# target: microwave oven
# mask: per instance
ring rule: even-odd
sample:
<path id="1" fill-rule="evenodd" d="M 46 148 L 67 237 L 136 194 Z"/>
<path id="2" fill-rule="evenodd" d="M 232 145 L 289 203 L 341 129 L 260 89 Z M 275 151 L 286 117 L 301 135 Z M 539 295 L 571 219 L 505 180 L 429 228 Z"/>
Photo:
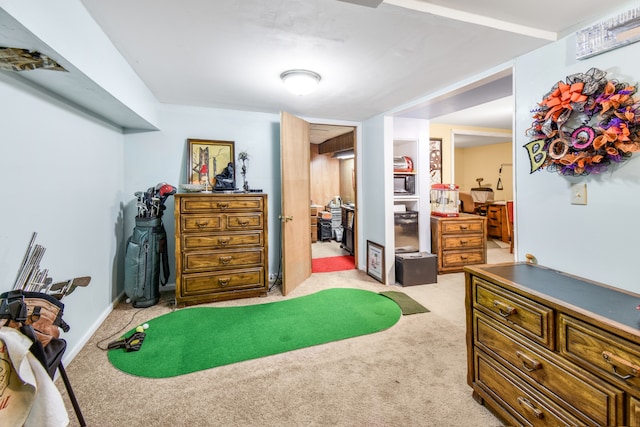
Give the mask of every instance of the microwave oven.
<path id="1" fill-rule="evenodd" d="M 415 195 L 415 175 L 411 174 L 394 174 L 394 195 Z"/>

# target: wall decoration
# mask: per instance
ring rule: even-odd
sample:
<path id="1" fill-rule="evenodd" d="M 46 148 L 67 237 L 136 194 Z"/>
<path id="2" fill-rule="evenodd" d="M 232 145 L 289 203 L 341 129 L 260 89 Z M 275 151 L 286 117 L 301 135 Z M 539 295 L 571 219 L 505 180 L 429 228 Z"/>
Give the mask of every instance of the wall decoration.
<path id="1" fill-rule="evenodd" d="M 607 79 L 604 71 L 593 68 L 584 73 L 578 73 L 568 76 L 565 82 L 560 81 L 552 87 L 550 92 L 544 95 L 543 99 L 533 113 L 534 121 L 526 133 L 530 138 L 530 142 L 524 145 L 530 158 L 531 173 L 545 168 L 549 171 L 568 176 L 578 176 L 602 173 L 608 170 L 609 166 L 623 162 L 635 152 L 640 151 L 640 104 L 632 97 L 637 91 L 637 86 Z"/>
<path id="2" fill-rule="evenodd" d="M 632 9 L 608 19 L 599 22 L 593 25 L 576 32 L 576 59 L 585 59 L 618 48 L 640 41 L 640 6 Z"/>
<path id="3" fill-rule="evenodd" d="M 384 284 L 386 283 L 385 276 L 384 247 L 375 243 L 371 241 L 367 240 L 367 274 L 372 277 Z"/>
<path id="4" fill-rule="evenodd" d="M 430 185 L 442 183 L 442 139 L 432 139 L 429 141 L 430 163 Z"/>
<path id="5" fill-rule="evenodd" d="M 234 141 L 223 141 L 192 139 L 188 139 L 187 184 L 202 184 L 208 187 L 212 187 L 216 190 L 235 190 Z"/>

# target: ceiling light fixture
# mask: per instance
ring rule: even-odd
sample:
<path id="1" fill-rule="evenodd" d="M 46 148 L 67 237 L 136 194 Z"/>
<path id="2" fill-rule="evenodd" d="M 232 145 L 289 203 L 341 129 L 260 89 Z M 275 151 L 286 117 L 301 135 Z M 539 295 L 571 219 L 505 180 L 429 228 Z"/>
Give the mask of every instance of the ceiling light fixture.
<path id="1" fill-rule="evenodd" d="M 284 71 L 280 76 L 287 90 L 296 95 L 302 96 L 309 94 L 315 90 L 321 79 L 319 74 L 312 71 L 299 69 L 297 69 Z"/>
<path id="2" fill-rule="evenodd" d="M 350 159 L 355 157 L 355 153 L 353 149 L 347 149 L 349 150 L 337 151 L 339 152 L 334 152 L 331 157 L 337 159 L 343 160 L 346 159 Z"/>

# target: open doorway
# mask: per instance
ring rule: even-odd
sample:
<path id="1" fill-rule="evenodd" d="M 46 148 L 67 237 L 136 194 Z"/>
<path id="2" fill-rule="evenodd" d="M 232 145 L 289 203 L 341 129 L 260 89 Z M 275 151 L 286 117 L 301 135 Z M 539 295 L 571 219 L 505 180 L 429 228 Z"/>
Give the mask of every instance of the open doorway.
<path id="1" fill-rule="evenodd" d="M 514 238 L 513 203 L 514 199 L 513 166 L 512 98 L 510 96 L 431 119 L 430 125 L 432 137 L 443 135 L 445 139 L 449 139 L 444 155 L 449 159 L 443 162 L 443 175 L 459 186 L 460 211 L 466 214 L 478 215 L 486 217 L 486 233 L 487 263 L 491 264 L 514 261 L 512 242 Z M 493 116 L 482 119 L 480 112 L 493 111 Z"/>
<path id="2" fill-rule="evenodd" d="M 356 236 L 356 149 L 356 127 L 339 125 L 311 124 L 310 171 L 311 233 L 312 272 L 323 272 L 347 270 L 356 268 L 357 241 Z"/>

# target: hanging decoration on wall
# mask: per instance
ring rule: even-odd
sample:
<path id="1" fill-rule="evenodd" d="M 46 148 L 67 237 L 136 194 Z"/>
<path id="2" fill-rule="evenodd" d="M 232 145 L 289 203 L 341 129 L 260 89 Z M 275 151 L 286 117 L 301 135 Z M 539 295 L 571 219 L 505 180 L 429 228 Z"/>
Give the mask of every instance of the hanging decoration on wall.
<path id="1" fill-rule="evenodd" d="M 607 79 L 606 72 L 593 67 L 585 73 L 578 73 L 568 76 L 565 82 L 560 81 L 552 87 L 550 92 L 545 95 L 533 115 L 534 121 L 526 133 L 530 138 L 530 142 L 524 145 L 529 154 L 531 173 L 545 168 L 549 171 L 568 176 L 579 176 L 605 172 L 611 166 L 623 162 L 635 152 L 640 151 L 640 104 L 633 98 L 638 86 Z"/>

